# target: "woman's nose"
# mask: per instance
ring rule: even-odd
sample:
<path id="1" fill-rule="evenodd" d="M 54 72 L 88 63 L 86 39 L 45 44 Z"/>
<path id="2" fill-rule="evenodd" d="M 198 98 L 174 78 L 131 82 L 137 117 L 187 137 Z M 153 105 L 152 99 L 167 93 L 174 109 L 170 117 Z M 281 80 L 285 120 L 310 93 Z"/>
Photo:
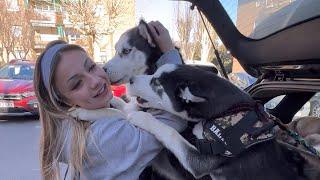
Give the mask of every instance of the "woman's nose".
<path id="1" fill-rule="evenodd" d="M 98 87 L 99 83 L 99 77 L 91 74 L 89 76 L 90 88 L 94 89 Z"/>

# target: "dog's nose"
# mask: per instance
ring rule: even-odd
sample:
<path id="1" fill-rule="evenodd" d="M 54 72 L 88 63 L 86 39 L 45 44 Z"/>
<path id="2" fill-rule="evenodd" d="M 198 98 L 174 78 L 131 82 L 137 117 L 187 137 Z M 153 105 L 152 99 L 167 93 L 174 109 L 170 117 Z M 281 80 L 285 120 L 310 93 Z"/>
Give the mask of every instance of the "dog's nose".
<path id="1" fill-rule="evenodd" d="M 129 83 L 132 84 L 134 83 L 134 78 L 132 78 L 134 77 L 130 78 Z"/>
<path id="2" fill-rule="evenodd" d="M 104 66 L 103 69 L 106 73 L 107 72 L 107 68 L 108 67 Z"/>

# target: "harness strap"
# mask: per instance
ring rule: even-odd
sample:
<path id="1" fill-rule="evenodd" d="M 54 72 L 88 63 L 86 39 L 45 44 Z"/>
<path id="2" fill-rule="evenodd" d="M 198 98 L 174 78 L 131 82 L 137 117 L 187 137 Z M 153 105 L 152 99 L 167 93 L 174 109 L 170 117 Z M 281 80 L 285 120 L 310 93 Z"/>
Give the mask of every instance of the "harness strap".
<path id="1" fill-rule="evenodd" d="M 239 154 L 247 149 L 251 146 L 274 138 L 274 134 L 260 138 L 256 138 L 262 134 L 269 130 L 273 127 L 274 123 L 272 121 L 271 123 L 267 122 L 260 127 L 253 127 L 260 119 L 259 118 L 260 116 L 254 111 L 249 111 L 242 117 L 240 121 L 233 125 L 225 126 L 227 125 L 220 124 L 213 119 L 206 121 L 203 125 L 203 135 L 206 139 L 198 140 L 197 139 L 196 146 L 201 153 L 206 154 L 210 154 L 217 155 L 219 154 L 224 156 L 231 157 L 235 156 Z"/>

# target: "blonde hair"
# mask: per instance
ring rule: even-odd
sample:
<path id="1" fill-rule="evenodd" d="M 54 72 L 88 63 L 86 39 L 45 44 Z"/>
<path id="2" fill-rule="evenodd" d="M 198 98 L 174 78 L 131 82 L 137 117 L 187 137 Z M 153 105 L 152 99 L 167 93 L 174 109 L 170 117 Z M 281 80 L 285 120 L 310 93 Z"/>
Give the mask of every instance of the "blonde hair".
<path id="1" fill-rule="evenodd" d="M 56 89 L 54 84 L 54 75 L 57 64 L 63 52 L 71 50 L 80 50 L 85 51 L 79 46 L 71 44 L 57 52 L 53 60 L 53 65 L 50 77 L 50 86 L 48 90 L 45 87 L 41 73 L 41 60 L 45 52 L 54 45 L 59 44 L 68 44 L 63 41 L 54 41 L 48 44 L 44 52 L 38 57 L 35 68 L 34 81 L 34 87 L 37 98 L 39 102 L 39 112 L 41 125 L 40 146 L 40 160 L 41 172 L 43 179 L 47 180 L 56 179 L 60 179 L 60 175 L 59 158 L 61 158 L 61 152 L 65 145 L 67 131 L 71 130 L 72 133 L 71 138 L 71 147 L 68 162 L 71 168 L 73 177 L 77 176 L 78 173 L 82 174 L 83 164 L 88 158 L 86 150 L 86 142 L 89 132 L 90 121 L 80 121 L 70 117 L 66 114 L 67 110 L 71 107 L 64 102 L 64 98 Z"/>

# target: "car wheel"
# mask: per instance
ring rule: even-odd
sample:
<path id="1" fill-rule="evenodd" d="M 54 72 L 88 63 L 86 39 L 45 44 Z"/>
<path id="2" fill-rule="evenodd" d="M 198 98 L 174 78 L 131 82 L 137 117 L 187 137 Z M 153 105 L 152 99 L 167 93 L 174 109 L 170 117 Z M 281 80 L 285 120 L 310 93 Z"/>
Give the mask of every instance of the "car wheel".
<path id="1" fill-rule="evenodd" d="M 316 101 L 315 100 L 312 104 L 311 102 L 310 113 L 309 115 L 312 116 L 316 117 L 320 117 L 320 102 Z"/>

